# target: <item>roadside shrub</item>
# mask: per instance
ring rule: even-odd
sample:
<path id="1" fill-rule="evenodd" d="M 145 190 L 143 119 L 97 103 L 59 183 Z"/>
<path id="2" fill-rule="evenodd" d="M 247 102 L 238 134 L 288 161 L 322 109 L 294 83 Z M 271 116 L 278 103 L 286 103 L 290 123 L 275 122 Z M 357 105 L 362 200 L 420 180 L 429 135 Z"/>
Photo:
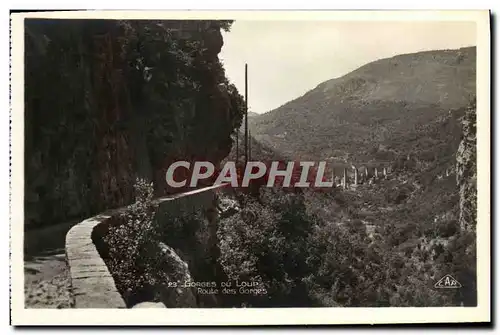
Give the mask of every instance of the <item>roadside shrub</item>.
<path id="1" fill-rule="evenodd" d="M 135 195 L 135 202 L 127 207 L 126 211 L 117 219 L 117 223 L 111 226 L 108 233 L 104 239 L 108 246 L 110 267 L 112 273 L 119 278 L 118 282 L 121 289 L 125 296 L 143 288 L 148 284 L 153 284 L 153 277 L 149 275 L 143 266 L 146 262 L 143 258 L 144 254 L 144 250 L 151 242 L 154 238 L 155 233 L 153 221 L 156 210 L 156 206 L 153 202 L 153 185 L 141 179 L 137 179 L 134 185 Z"/>

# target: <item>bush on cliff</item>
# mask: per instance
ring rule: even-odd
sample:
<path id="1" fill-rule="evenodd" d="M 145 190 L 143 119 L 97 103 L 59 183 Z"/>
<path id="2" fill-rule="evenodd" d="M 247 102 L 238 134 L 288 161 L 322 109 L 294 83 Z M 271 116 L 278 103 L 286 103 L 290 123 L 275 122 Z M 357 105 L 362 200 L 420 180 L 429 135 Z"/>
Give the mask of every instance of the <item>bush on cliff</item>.
<path id="1" fill-rule="evenodd" d="M 141 179 L 137 179 L 134 185 L 136 196 L 135 202 L 127 207 L 126 211 L 118 217 L 114 224 L 110 225 L 109 231 L 104 238 L 109 250 L 108 255 L 109 266 L 112 273 L 118 279 L 117 281 L 119 288 L 126 296 L 135 292 L 143 288 L 147 284 L 151 285 L 155 284 L 153 278 L 143 266 L 144 249 L 154 240 L 155 232 L 153 221 L 156 211 L 156 207 L 153 202 L 153 190 L 152 185 Z"/>
<path id="2" fill-rule="evenodd" d="M 172 216 L 171 220 L 167 222 L 159 222 L 156 217 L 158 205 L 153 201 L 153 188 L 151 184 L 142 179 L 138 179 L 134 185 L 136 197 L 135 202 L 126 208 L 125 212 L 114 220 L 114 224 L 110 225 L 109 230 L 104 239 L 108 248 L 107 262 L 118 288 L 129 306 L 144 301 L 161 301 L 168 307 L 197 307 L 198 302 L 194 289 L 179 286 L 173 287 L 171 283 L 181 283 L 194 281 L 208 281 L 213 280 L 212 250 L 208 249 L 210 245 L 208 228 L 202 214 L 198 213 L 182 212 Z"/>

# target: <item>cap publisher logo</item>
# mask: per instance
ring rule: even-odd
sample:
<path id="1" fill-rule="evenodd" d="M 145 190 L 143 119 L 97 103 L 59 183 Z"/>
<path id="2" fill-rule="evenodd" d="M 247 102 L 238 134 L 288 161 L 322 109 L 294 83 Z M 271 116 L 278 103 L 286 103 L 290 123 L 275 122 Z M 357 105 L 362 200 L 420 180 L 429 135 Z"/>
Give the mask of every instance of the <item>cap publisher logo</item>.
<path id="1" fill-rule="evenodd" d="M 455 289 L 457 288 L 461 288 L 462 286 L 457 280 L 450 275 L 446 275 L 440 279 L 434 286 L 436 288 L 450 289 L 451 288 Z"/>

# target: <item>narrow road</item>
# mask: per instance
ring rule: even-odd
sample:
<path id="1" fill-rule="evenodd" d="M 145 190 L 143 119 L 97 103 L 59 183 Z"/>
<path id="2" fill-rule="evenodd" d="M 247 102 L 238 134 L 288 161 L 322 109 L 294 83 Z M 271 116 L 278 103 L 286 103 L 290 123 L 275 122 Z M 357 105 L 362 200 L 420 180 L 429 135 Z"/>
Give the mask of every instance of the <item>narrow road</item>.
<path id="1" fill-rule="evenodd" d="M 76 222 L 70 222 L 51 226 L 44 228 L 32 230 L 25 232 L 24 267 L 25 308 L 67 308 L 71 307 L 70 283 L 68 266 L 66 261 L 64 245 L 66 233 Z"/>

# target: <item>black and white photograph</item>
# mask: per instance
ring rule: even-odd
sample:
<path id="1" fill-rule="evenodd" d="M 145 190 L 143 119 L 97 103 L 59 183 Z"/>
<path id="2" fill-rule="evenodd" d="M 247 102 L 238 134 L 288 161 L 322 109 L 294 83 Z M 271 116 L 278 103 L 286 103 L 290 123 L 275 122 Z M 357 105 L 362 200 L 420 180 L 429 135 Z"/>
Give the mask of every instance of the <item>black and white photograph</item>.
<path id="1" fill-rule="evenodd" d="M 41 315 L 98 309 L 77 322 L 92 324 L 91 314 L 103 322 L 115 322 L 114 310 L 134 309 L 138 314 L 122 314 L 123 321 L 158 316 L 157 324 L 181 321 L 161 319 L 172 313 L 243 313 L 285 311 L 262 324 L 294 323 L 295 315 L 323 314 L 321 323 L 345 323 L 338 316 L 354 312 L 359 323 L 378 323 L 370 311 L 384 310 L 384 320 L 401 315 L 408 322 L 426 322 L 412 313 L 426 313 L 434 321 L 489 321 L 490 198 L 489 15 L 488 11 L 390 13 L 348 12 L 340 13 L 288 12 L 246 13 L 184 12 L 150 15 L 89 12 L 83 18 L 76 12 L 12 13 L 13 72 L 17 83 L 12 85 L 12 189 L 13 212 L 11 219 L 13 277 L 12 281 L 13 319 L 24 324 L 23 312 L 44 324 Z M 207 316 L 202 323 L 223 322 Z M 69 316 L 56 322 L 69 325 Z"/>

